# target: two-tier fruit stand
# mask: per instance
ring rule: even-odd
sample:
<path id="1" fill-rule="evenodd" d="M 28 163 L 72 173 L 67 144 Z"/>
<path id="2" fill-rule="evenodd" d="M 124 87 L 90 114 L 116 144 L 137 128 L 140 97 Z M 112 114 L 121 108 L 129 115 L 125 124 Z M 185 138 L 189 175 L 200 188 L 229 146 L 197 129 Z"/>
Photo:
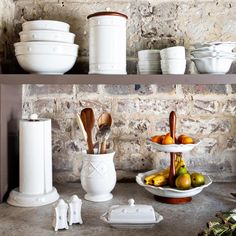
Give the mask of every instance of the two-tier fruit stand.
<path id="1" fill-rule="evenodd" d="M 170 161 L 169 182 L 169 186 L 159 187 L 154 186 L 150 185 L 146 185 L 144 181 L 145 177 L 156 173 L 156 170 L 150 171 L 145 173 L 141 173 L 136 176 L 136 180 L 138 184 L 144 187 L 145 189 L 154 194 L 155 199 L 161 202 L 172 204 L 181 204 L 186 203 L 191 201 L 193 196 L 201 192 L 203 188 L 209 186 L 212 182 L 208 176 L 204 176 L 205 178 L 205 184 L 199 187 L 191 188 L 188 190 L 180 190 L 175 188 L 175 164 L 176 154 L 190 151 L 198 145 L 201 141 L 194 140 L 194 144 L 176 144 L 176 114 L 173 110 L 170 114 L 169 118 L 170 130 L 170 134 L 175 143 L 174 144 L 164 145 L 152 142 L 151 140 L 147 140 L 157 151 L 162 152 L 170 153 Z"/>

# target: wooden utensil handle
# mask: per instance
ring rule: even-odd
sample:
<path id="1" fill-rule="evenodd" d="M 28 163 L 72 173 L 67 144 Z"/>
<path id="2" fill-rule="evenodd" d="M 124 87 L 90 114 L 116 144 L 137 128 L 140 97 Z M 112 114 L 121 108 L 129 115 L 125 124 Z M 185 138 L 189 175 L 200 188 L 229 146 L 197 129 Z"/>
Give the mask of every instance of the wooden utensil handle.
<path id="1" fill-rule="evenodd" d="M 171 187 L 175 187 L 175 165 L 176 153 L 170 153 L 170 165 L 169 180 L 169 184 Z M 170 134 L 174 141 L 175 144 L 176 136 L 176 114 L 173 110 L 170 114 L 169 120 L 170 126 Z"/>
<path id="2" fill-rule="evenodd" d="M 92 139 L 92 134 L 88 134 L 87 139 L 88 149 L 87 153 L 90 154 L 94 154 L 93 144 Z"/>
<path id="3" fill-rule="evenodd" d="M 106 141 L 105 141 L 101 143 L 101 147 L 100 154 L 106 154 Z"/>

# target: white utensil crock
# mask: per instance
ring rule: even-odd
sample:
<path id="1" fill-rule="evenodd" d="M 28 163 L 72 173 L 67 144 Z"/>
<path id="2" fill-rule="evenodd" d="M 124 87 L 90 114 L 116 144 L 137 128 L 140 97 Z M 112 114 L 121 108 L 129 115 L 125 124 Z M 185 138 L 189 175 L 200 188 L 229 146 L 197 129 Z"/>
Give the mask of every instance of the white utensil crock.
<path id="1" fill-rule="evenodd" d="M 83 159 L 83 163 L 81 173 L 81 182 L 83 189 L 87 192 L 84 197 L 87 200 L 95 202 L 101 202 L 110 200 L 113 196 L 111 192 L 115 186 L 116 182 L 116 173 L 114 164 L 113 159 L 115 152 L 111 150 L 108 150 L 107 154 L 88 154 L 85 150 L 82 155 Z"/>
<path id="2" fill-rule="evenodd" d="M 89 20 L 89 74 L 127 74 L 126 69 L 126 26 L 127 16 L 123 14 L 116 12 L 98 12 L 87 17 Z"/>

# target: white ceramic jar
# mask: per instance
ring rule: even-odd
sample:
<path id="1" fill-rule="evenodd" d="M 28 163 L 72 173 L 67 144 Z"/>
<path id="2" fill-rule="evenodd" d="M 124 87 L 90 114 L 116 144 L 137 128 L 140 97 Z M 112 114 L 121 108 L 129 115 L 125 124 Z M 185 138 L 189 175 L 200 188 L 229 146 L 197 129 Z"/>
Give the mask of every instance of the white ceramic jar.
<path id="1" fill-rule="evenodd" d="M 87 192 L 84 197 L 87 200 L 95 202 L 101 202 L 110 200 L 113 196 L 111 192 L 115 186 L 116 182 L 116 173 L 114 164 L 113 159 L 115 152 L 108 150 L 106 154 L 88 154 L 85 150 L 82 155 L 83 159 L 81 174 L 81 182 L 83 189 Z"/>
<path id="2" fill-rule="evenodd" d="M 122 13 L 114 12 L 110 12 L 98 12 L 88 16 L 89 24 L 89 74 L 127 74 L 126 69 L 126 24 L 128 17 Z"/>

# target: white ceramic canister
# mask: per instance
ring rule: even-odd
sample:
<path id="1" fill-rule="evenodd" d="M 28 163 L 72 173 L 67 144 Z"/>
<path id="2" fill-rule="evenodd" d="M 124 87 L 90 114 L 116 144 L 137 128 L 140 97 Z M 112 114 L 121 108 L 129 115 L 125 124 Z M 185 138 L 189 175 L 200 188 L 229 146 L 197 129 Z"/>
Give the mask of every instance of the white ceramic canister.
<path id="1" fill-rule="evenodd" d="M 122 13 L 114 12 L 98 12 L 88 16 L 89 24 L 89 74 L 127 74 L 126 69 L 126 25 L 128 17 Z"/>
<path id="2" fill-rule="evenodd" d="M 110 200 L 113 196 L 111 192 L 115 186 L 116 182 L 116 173 L 114 164 L 113 160 L 115 152 L 109 149 L 106 154 L 89 154 L 85 150 L 82 155 L 83 161 L 81 173 L 81 182 L 83 189 L 87 192 L 84 196 L 86 200 L 97 202 L 101 202 Z M 96 149 L 95 152 L 96 153 Z"/>

